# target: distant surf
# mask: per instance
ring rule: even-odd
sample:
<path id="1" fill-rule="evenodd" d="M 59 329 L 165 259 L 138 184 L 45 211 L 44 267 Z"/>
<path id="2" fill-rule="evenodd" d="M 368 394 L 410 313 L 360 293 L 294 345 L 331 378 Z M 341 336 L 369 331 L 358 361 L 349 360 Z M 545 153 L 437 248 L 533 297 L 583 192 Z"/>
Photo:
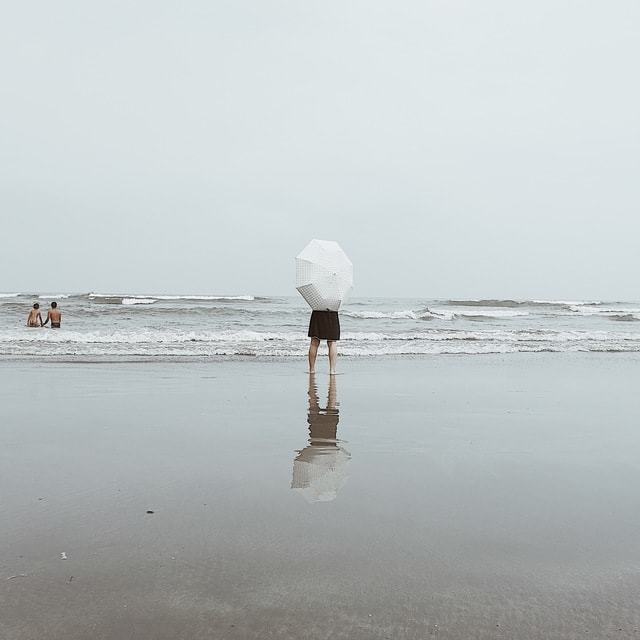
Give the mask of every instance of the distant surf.
<path id="1" fill-rule="evenodd" d="M 310 310 L 300 296 L 272 297 L 255 295 L 88 293 L 32 293 L 8 292 L 0 294 L 0 308 L 4 321 L 0 329 L 0 358 L 201 358 L 214 357 L 237 358 L 304 358 L 308 347 L 307 329 Z M 339 347 L 342 357 L 373 357 L 436 356 L 446 354 L 465 354 L 469 355 L 554 352 L 627 353 L 640 351 L 640 303 L 625 301 L 446 299 L 353 298 L 341 310 L 342 337 Z M 37 300 L 45 308 L 47 300 L 56 300 L 63 314 L 62 329 L 55 330 L 24 327 L 28 311 Z"/>

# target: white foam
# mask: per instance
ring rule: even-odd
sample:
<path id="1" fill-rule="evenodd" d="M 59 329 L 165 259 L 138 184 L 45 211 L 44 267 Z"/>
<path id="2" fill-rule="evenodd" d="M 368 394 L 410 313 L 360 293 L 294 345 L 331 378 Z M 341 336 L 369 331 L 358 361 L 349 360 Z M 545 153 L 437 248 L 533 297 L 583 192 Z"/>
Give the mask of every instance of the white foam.
<path id="1" fill-rule="evenodd" d="M 592 307 L 572 306 L 570 310 L 576 313 L 576 314 L 588 316 L 595 316 L 600 315 L 604 316 L 626 314 L 640 314 L 640 307 L 616 307 L 608 306 Z"/>
<path id="2" fill-rule="evenodd" d="M 192 300 L 197 301 L 218 301 L 222 300 L 235 301 L 253 301 L 256 297 L 249 295 L 226 296 L 216 295 L 163 295 L 133 294 L 111 294 L 92 293 L 88 294 L 89 299 L 100 298 L 120 298 L 130 300 L 145 300 L 149 299 L 155 301 L 161 300 L 168 301 L 188 301 Z"/>
<path id="3" fill-rule="evenodd" d="M 366 312 L 358 311 L 345 311 L 340 315 L 362 319 L 419 319 L 412 310 L 402 310 L 389 313 L 370 311 Z"/>
<path id="4" fill-rule="evenodd" d="M 159 300 L 180 300 L 215 301 L 225 300 L 230 301 L 251 301 L 256 300 L 254 296 L 247 295 L 227 296 L 197 295 L 186 296 L 164 295 L 152 296 Z"/>
<path id="5" fill-rule="evenodd" d="M 530 315 L 528 311 L 521 311 L 501 309 L 497 309 L 493 308 L 489 309 L 478 307 L 473 309 L 473 311 L 463 312 L 458 311 L 454 315 L 461 317 L 465 317 L 472 318 L 476 317 L 497 318 L 503 318 L 527 316 Z"/>
<path id="6" fill-rule="evenodd" d="M 587 305 L 598 305 L 602 303 L 599 301 L 590 301 L 568 300 L 531 300 L 535 304 L 543 305 L 562 306 L 569 306 L 576 305 L 574 306 Z"/>
<path id="7" fill-rule="evenodd" d="M 397 311 L 390 315 L 394 319 L 417 319 L 416 315 L 413 311 L 409 310 L 404 310 L 400 311 Z"/>
<path id="8" fill-rule="evenodd" d="M 131 305 L 152 304 L 158 301 L 152 298 L 122 298 L 122 305 Z"/>
<path id="9" fill-rule="evenodd" d="M 351 311 L 343 311 L 341 315 L 348 317 L 358 318 L 363 319 L 381 319 L 389 317 L 388 315 L 380 312 L 371 311 L 367 312 Z"/>
<path id="10" fill-rule="evenodd" d="M 104 334 L 93 332 L 86 334 L 79 331 L 25 329 L 22 340 L 12 339 L 5 341 L 9 336 L 0 335 L 3 354 L 10 356 L 111 356 L 115 357 L 136 356 L 196 357 L 209 356 L 239 356 L 305 358 L 308 347 L 308 339 L 299 333 L 281 334 L 277 333 L 263 334 L 251 331 L 211 333 L 189 332 L 179 335 L 172 332 L 157 331 Z M 456 354 L 476 355 L 493 353 L 542 352 L 600 352 L 611 351 L 640 352 L 640 333 L 626 341 L 605 336 L 581 335 L 570 333 L 560 333 L 553 337 L 536 335 L 531 337 L 513 332 L 487 335 L 480 332 L 466 332 L 459 335 L 448 331 L 448 335 L 428 335 L 402 340 L 397 336 L 369 335 L 366 340 L 359 334 L 346 335 L 340 344 L 340 355 L 348 357 Z M 327 352 L 324 343 L 321 347 L 321 357 Z"/>
<path id="11" fill-rule="evenodd" d="M 455 313 L 451 311 L 440 309 L 431 309 L 421 317 L 429 318 L 428 317 L 438 318 L 446 320 L 451 320 L 455 317 Z"/>
<path id="12" fill-rule="evenodd" d="M 0 293 L 0 298 L 11 298 L 18 297 L 22 295 L 21 293 Z"/>

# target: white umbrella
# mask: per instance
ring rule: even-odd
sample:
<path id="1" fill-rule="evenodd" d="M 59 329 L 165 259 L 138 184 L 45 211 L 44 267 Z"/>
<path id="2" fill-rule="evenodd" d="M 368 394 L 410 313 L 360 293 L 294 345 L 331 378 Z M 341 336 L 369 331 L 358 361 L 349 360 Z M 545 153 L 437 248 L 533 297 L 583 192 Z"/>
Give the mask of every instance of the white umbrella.
<path id="1" fill-rule="evenodd" d="M 296 288 L 301 294 L 313 310 L 323 310 L 338 311 L 341 305 L 351 293 L 353 288 L 353 265 L 339 245 L 333 241 L 313 239 L 296 257 Z"/>

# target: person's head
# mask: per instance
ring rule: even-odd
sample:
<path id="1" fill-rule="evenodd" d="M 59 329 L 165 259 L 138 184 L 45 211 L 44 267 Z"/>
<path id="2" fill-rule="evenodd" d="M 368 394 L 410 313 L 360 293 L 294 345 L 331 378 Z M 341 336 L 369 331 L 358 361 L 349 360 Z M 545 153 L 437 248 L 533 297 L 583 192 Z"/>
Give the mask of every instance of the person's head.
<path id="1" fill-rule="evenodd" d="M 39 303 L 34 303 L 33 308 L 37 310 L 38 308 L 39 310 Z"/>
<path id="2" fill-rule="evenodd" d="M 54 308 L 54 310 L 57 306 L 57 302 L 53 301 L 52 303 L 51 301 L 51 308 Z"/>

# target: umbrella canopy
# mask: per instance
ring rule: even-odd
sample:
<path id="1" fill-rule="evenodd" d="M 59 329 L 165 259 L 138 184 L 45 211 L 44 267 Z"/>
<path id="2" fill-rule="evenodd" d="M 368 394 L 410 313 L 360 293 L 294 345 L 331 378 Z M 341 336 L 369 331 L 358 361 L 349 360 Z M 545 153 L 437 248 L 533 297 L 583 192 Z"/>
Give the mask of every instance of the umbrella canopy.
<path id="1" fill-rule="evenodd" d="M 325 310 L 338 311 L 341 305 L 351 293 L 353 288 L 353 265 L 339 245 L 333 241 L 313 239 L 296 257 L 296 288 L 313 310 Z"/>

